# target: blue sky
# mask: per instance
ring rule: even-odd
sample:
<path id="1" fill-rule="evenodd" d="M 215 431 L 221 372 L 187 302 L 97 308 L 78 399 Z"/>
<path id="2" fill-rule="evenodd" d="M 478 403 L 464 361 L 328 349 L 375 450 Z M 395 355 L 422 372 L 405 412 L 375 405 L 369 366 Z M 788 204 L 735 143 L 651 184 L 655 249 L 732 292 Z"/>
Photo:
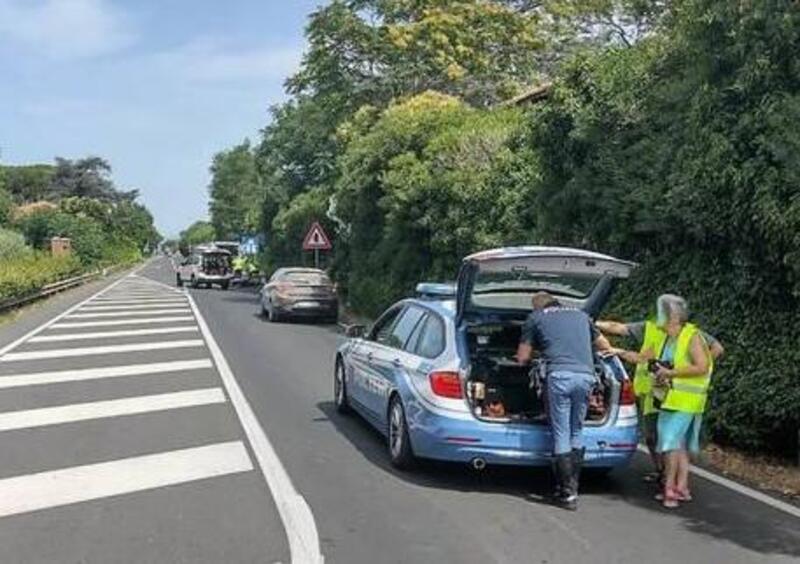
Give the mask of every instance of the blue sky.
<path id="1" fill-rule="evenodd" d="M 304 43 L 303 31 L 308 16 L 322 0 L 0 0 L 0 159 L 5 165 L 52 161 L 55 156 L 76 158 L 91 154 L 107 157 L 114 170 L 114 179 L 122 189 L 138 188 L 163 234 L 174 235 L 193 221 L 207 216 L 208 166 L 214 153 L 248 137 L 255 141 L 268 119 L 269 106 L 284 99 L 283 80 L 298 67 Z"/>

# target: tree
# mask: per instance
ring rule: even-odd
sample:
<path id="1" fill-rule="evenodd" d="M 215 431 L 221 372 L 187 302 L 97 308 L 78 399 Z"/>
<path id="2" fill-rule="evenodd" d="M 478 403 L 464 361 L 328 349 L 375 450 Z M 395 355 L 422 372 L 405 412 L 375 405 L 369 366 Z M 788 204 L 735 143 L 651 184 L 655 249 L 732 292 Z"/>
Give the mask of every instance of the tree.
<path id="1" fill-rule="evenodd" d="M 254 233 L 260 225 L 260 215 L 264 192 L 257 168 L 255 156 L 248 140 L 243 143 L 216 155 L 210 168 L 212 179 L 209 188 L 211 221 L 218 236 L 224 239 L 237 239 L 247 233 Z"/>
<path id="2" fill-rule="evenodd" d="M 215 239 L 216 232 L 212 224 L 207 221 L 199 220 L 190 225 L 188 228 L 180 233 L 180 244 L 182 252 L 186 255 L 189 247 L 211 242 Z"/>
<path id="3" fill-rule="evenodd" d="M 335 0 L 313 14 L 307 30 L 309 45 L 301 70 L 287 82 L 291 93 L 318 95 L 356 108 L 365 103 L 384 105 L 397 96 L 420 93 L 431 89 L 460 96 L 474 104 L 487 105 L 508 97 L 536 77 L 539 67 L 535 54 L 544 48 L 545 38 L 539 26 L 540 15 L 520 2 L 448 0 L 357 0 L 351 1 Z"/>
<path id="4" fill-rule="evenodd" d="M 520 163 L 511 152 L 510 145 L 519 119 L 517 110 L 507 109 L 489 111 L 472 108 L 453 97 L 431 92 L 397 103 L 378 113 L 366 107 L 339 130 L 345 149 L 339 161 L 341 173 L 332 198 L 336 217 L 340 224 L 335 266 L 354 306 L 368 313 L 375 313 L 392 300 L 407 294 L 420 279 L 454 280 L 461 257 L 475 250 L 524 239 L 526 235 L 523 219 L 527 190 L 521 190 L 506 178 L 519 178 Z"/>
<path id="5" fill-rule="evenodd" d="M 138 190 L 124 191 L 118 191 L 110 177 L 112 170 L 110 165 L 106 160 L 99 157 L 89 157 L 75 161 L 57 157 L 55 168 L 50 182 L 48 197 L 56 199 L 71 197 L 81 197 L 112 201 L 134 201 L 138 195 Z"/>
<path id="6" fill-rule="evenodd" d="M 43 200 L 48 196 L 50 183 L 55 169 L 52 165 L 27 165 L 23 166 L 0 166 L 0 175 L 4 180 L 5 187 L 18 205 Z"/>

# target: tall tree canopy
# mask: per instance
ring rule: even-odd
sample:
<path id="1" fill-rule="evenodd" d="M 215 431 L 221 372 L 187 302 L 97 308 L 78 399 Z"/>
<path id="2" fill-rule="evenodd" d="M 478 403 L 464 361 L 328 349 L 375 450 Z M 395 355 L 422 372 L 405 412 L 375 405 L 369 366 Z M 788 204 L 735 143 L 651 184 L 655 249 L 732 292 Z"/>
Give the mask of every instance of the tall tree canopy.
<path id="1" fill-rule="evenodd" d="M 255 156 L 251 148 L 250 142 L 246 140 L 244 143 L 215 155 L 210 170 L 212 178 L 209 188 L 211 222 L 215 229 L 218 237 L 224 239 L 238 239 L 241 235 L 255 232 L 260 226 L 260 215 L 263 198 L 263 188 L 256 164 Z"/>

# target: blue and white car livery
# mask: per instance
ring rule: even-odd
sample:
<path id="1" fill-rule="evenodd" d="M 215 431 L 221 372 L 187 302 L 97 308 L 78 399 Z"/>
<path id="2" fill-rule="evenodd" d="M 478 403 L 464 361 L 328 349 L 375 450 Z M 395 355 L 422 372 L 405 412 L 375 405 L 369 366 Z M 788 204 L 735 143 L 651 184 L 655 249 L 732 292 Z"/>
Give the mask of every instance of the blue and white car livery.
<path id="1" fill-rule="evenodd" d="M 478 469 L 488 464 L 549 465 L 552 440 L 546 420 L 542 381 L 543 367 L 537 359 L 532 365 L 519 365 L 514 356 L 533 293 L 544 290 L 554 294 L 563 303 L 579 307 L 596 317 L 618 280 L 628 277 L 635 264 L 602 254 L 570 248 L 527 246 L 496 249 L 473 254 L 463 260 L 456 285 L 421 284 L 416 298 L 399 301 L 384 312 L 368 331 L 356 325 L 348 330 L 349 339 L 338 349 L 335 363 L 334 394 L 338 411 L 355 410 L 387 437 L 390 460 L 398 467 L 409 467 L 416 457 L 469 463 Z M 627 463 L 637 448 L 637 414 L 630 380 L 618 358 L 596 356 L 596 381 L 584 429 L 585 465 L 607 470 Z"/>

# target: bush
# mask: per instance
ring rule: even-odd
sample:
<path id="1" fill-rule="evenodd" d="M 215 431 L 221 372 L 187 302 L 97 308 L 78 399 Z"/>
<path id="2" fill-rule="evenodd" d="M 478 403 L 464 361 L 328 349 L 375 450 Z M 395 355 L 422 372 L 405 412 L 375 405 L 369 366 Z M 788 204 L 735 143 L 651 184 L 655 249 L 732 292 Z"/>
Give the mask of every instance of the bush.
<path id="1" fill-rule="evenodd" d="M 800 135 L 796 126 L 800 110 L 800 66 L 793 54 L 800 50 L 800 10 L 755 10 L 738 3 L 686 0 L 670 32 L 626 50 L 618 49 L 578 58 L 566 66 L 551 101 L 530 113 L 530 144 L 536 151 L 543 171 L 534 202 L 538 235 L 551 242 L 594 248 L 639 260 L 643 268 L 621 292 L 613 308 L 627 318 L 641 319 L 659 293 L 676 292 L 687 297 L 700 325 L 719 336 L 728 351 L 718 368 L 707 419 L 712 438 L 740 447 L 789 454 L 796 452 L 800 415 L 800 328 L 796 322 L 800 315 L 800 200 L 798 194 Z"/>
<path id="2" fill-rule="evenodd" d="M 23 235 L 17 232 L 0 228 L 0 261 L 6 261 L 15 259 L 28 254 L 31 250 L 26 244 Z"/>
<path id="3" fill-rule="evenodd" d="M 54 257 L 44 253 L 36 253 L 29 254 L 10 260 L 0 260 L 0 302 L 30 294 L 39 290 L 46 285 L 79 273 L 81 269 L 80 263 L 72 256 Z"/>
<path id="4" fill-rule="evenodd" d="M 103 262 L 104 256 L 109 240 L 101 225 L 95 221 L 86 217 L 74 216 L 55 209 L 42 209 L 21 217 L 16 221 L 16 225 L 24 234 L 29 244 L 38 249 L 47 249 L 51 238 L 57 236 L 70 238 L 73 251 L 80 261 L 87 267 L 97 266 Z"/>
<path id="5" fill-rule="evenodd" d="M 12 197 L 7 190 L 5 190 L 0 184 L 0 226 L 7 224 L 10 220 L 13 208 L 13 201 Z"/>

